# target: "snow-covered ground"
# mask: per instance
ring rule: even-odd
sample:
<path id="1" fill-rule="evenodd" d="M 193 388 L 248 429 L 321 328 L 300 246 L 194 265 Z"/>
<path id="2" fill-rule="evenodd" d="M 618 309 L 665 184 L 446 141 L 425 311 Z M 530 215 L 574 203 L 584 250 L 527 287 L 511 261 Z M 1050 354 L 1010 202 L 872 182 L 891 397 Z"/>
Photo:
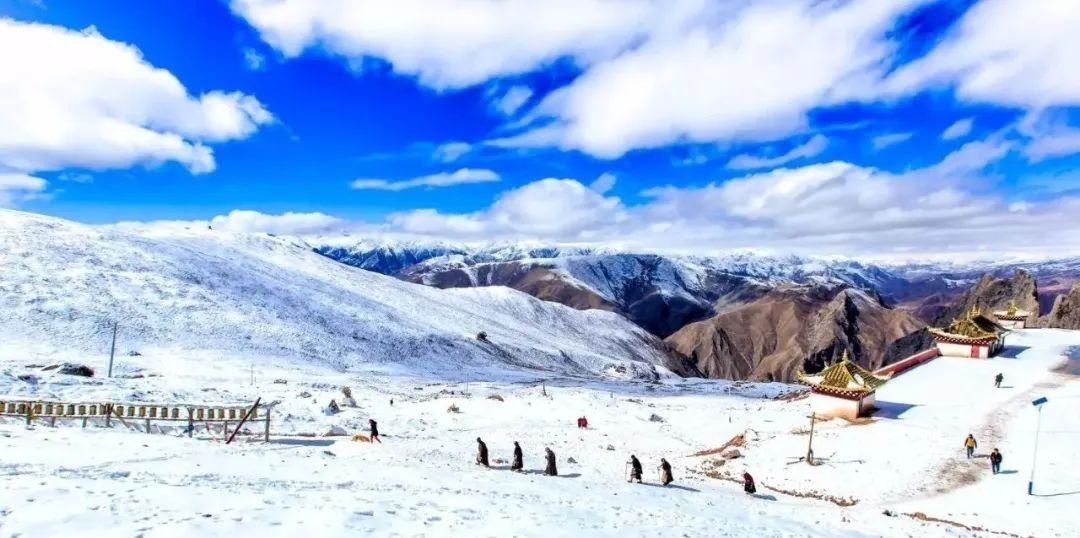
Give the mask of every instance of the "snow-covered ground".
<path id="1" fill-rule="evenodd" d="M 668 379 L 660 383 L 550 379 L 545 386 L 525 378 L 449 383 L 422 376 L 359 370 L 341 373 L 318 363 L 260 362 L 252 385 L 250 356 L 123 356 L 122 367 L 160 375 L 135 379 L 78 378 L 32 369 L 9 348 L 0 354 L 0 394 L 72 400 L 118 399 L 127 401 L 229 403 L 276 400 L 273 442 L 221 443 L 220 432 L 190 440 L 176 432 L 160 435 L 67 424 L 56 428 L 6 419 L 0 427 L 0 530 L 4 535 L 157 536 L 222 535 L 294 536 L 298 534 L 408 536 L 992 536 L 1072 536 L 1080 518 L 1073 508 L 1079 488 L 1080 417 L 1073 411 L 1080 384 L 1066 365 L 1080 363 L 1080 332 L 1033 330 L 1010 334 L 1008 356 L 989 360 L 938 359 L 896 378 L 878 393 L 884 412 L 867 425 L 833 421 L 816 424 L 814 447 L 822 466 L 796 462 L 806 449 L 809 405 L 805 399 L 775 399 L 792 386 Z M 301 437 L 296 434 L 325 432 L 332 424 L 363 434 L 368 417 L 378 419 L 385 443 L 372 445 L 343 438 Z M 1039 395 L 1051 399 L 1044 409 L 1034 498 L 1026 495 L 1035 413 L 1029 402 Z M 969 431 L 980 440 L 979 455 L 996 446 L 1004 452 L 1006 474 L 991 476 L 985 458 L 968 464 L 960 444 Z M 740 457 L 718 466 L 719 456 L 693 456 L 745 431 L 747 440 Z M 320 411 L 344 384 L 352 387 L 358 406 L 329 417 Z M 759 480 L 760 496 L 750 499 L 724 477 L 747 469 Z M 643 460 L 649 485 L 626 484 L 625 462 L 631 452 Z M 676 487 L 657 487 L 655 468 L 662 456 L 674 464 Z M 505 470 L 515 439 L 524 446 L 527 475 Z M 489 444 L 494 468 L 482 469 L 473 464 L 477 435 Z M 545 445 L 556 451 L 562 477 L 541 476 Z M 591 428 L 579 431 L 573 422 L 587 415 Z M 920 520 L 906 514 L 920 513 L 953 523 Z M 993 389 L 992 376 L 1004 373 L 1004 388 Z M 16 379 L 27 372 L 40 376 L 36 384 Z"/>

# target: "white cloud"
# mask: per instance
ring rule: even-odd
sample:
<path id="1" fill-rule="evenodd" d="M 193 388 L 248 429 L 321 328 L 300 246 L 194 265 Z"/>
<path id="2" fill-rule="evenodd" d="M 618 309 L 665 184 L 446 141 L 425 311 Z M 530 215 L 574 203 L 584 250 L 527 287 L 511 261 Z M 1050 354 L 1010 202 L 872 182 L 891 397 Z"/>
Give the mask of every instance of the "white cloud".
<path id="1" fill-rule="evenodd" d="M 37 177 L 19 173 L 0 173 L 0 207 L 12 207 L 24 202 L 40 197 L 47 186 L 46 180 Z"/>
<path id="2" fill-rule="evenodd" d="M 1080 153 L 1080 129 L 1070 124 L 1068 114 L 1061 111 L 1038 111 L 1027 114 L 1017 125 L 1017 131 L 1030 139 L 1024 151 L 1030 161 L 1037 162 L 1048 159 L 1068 156 Z"/>
<path id="3" fill-rule="evenodd" d="M 488 209 L 456 215 L 429 209 L 394 214 L 386 223 L 386 230 L 451 239 L 531 239 L 608 245 L 640 250 L 692 253 L 751 248 L 822 255 L 887 256 L 974 254 L 989 251 L 1046 255 L 1080 251 L 1080 238 L 1075 235 L 1073 211 L 1080 210 L 1080 196 L 1061 196 L 1053 200 L 1011 200 L 995 194 L 993 178 L 984 177 L 984 169 L 1018 147 L 1010 141 L 992 140 L 969 142 L 933 166 L 896 173 L 839 161 L 760 173 L 697 187 L 660 187 L 643 192 L 646 202 L 631 206 L 571 179 L 544 179 L 504 193 Z"/>
<path id="4" fill-rule="evenodd" d="M 910 132 L 904 132 L 900 133 L 892 133 L 876 136 L 872 138 L 871 143 L 875 150 L 880 150 L 890 146 L 904 142 L 910 139 L 915 134 Z"/>
<path id="5" fill-rule="evenodd" d="M 454 162 L 471 151 L 472 147 L 470 144 L 462 142 L 449 142 L 437 146 L 433 152 L 433 158 L 444 163 Z"/>
<path id="6" fill-rule="evenodd" d="M 611 190 L 614 186 L 618 178 L 613 174 L 609 172 L 605 172 L 596 178 L 593 182 L 589 184 L 589 188 L 597 193 L 604 194 Z"/>
<path id="7" fill-rule="evenodd" d="M 631 149 L 658 147 L 677 142 L 704 142 L 724 140 L 774 140 L 805 130 L 810 109 L 851 99 L 865 93 L 881 75 L 893 48 L 886 36 L 895 18 L 919 0 L 881 0 L 872 2 L 808 2 L 786 1 L 737 5 L 740 9 L 719 18 L 702 16 L 700 25 L 674 36 L 659 36 L 612 60 L 595 65 L 569 85 L 548 95 L 533 111 L 533 116 L 554 120 L 509 142 L 519 145 L 556 145 L 606 158 L 618 157 Z"/>
<path id="8" fill-rule="evenodd" d="M 344 220 L 318 212 L 302 213 L 287 212 L 280 215 L 266 214 L 250 210 L 234 210 L 226 215 L 220 215 L 211 219 L 209 223 L 214 229 L 237 232 L 262 232 L 280 234 L 296 235 L 318 233 L 328 231 L 343 224 Z"/>
<path id="9" fill-rule="evenodd" d="M 190 96 L 179 80 L 168 71 L 150 66 L 135 47 L 107 39 L 92 28 L 78 32 L 55 26 L 0 19 L 0 50 L 19 52 L 0 54 L 0 126 L 0 167 L 28 172 L 77 167 L 92 169 L 120 168 L 177 161 L 194 173 L 208 172 L 216 168 L 212 150 L 205 144 L 245 138 L 273 119 L 270 113 L 253 97 L 236 92 L 212 91 L 197 97 Z"/>
<path id="10" fill-rule="evenodd" d="M 1076 67 L 1076 51 L 1080 49 L 1080 2 L 1069 0 L 1044 0 L 1034 5 L 1028 0 L 985 0 L 972 6 L 941 43 L 926 56 L 900 69 L 888 82 L 888 90 L 897 94 L 911 93 L 933 85 L 954 88 L 957 96 L 964 100 L 1034 109 L 1056 106 L 1080 106 L 1080 71 Z"/>
<path id="11" fill-rule="evenodd" d="M 1036 162 L 1047 159 L 1072 155 L 1080 153 L 1080 129 L 1059 129 L 1052 132 L 1045 133 L 1032 140 L 1025 149 L 1025 153 L 1031 161 Z"/>
<path id="12" fill-rule="evenodd" d="M 383 179 L 363 178 L 354 180 L 351 184 L 352 189 L 365 189 L 395 191 L 400 191 L 413 188 L 425 187 L 430 188 L 467 184 L 495 182 L 500 180 L 499 175 L 493 171 L 485 169 L 462 168 L 452 172 L 446 172 L 434 174 L 398 181 Z"/>
<path id="13" fill-rule="evenodd" d="M 492 105 L 498 112 L 505 116 L 510 116 L 517 112 L 533 95 L 533 91 L 529 88 L 525 86 L 513 86 L 507 90 L 501 95 L 494 98 Z"/>
<path id="14" fill-rule="evenodd" d="M 956 121 L 943 131 L 941 137 L 944 140 L 951 140 L 967 136 L 972 130 L 975 121 L 971 118 L 967 118 Z"/>
<path id="15" fill-rule="evenodd" d="M 733 169 L 751 169 L 770 168 L 781 166 L 794 160 L 813 157 L 823 152 L 828 147 L 828 138 L 819 134 L 812 137 L 804 143 L 795 147 L 783 154 L 773 157 L 758 156 L 747 154 L 741 154 L 734 157 L 728 162 L 727 167 Z"/>
<path id="16" fill-rule="evenodd" d="M 372 0 L 361 2 L 345 0 L 231 0 L 231 8 L 259 31 L 263 40 L 289 57 L 295 57 L 306 49 L 320 47 L 357 65 L 369 58 L 379 58 L 391 63 L 395 72 L 416 77 L 425 85 L 440 89 L 466 87 L 505 76 L 529 72 L 558 59 L 570 56 L 583 65 L 608 57 L 651 30 L 661 21 L 684 11 L 676 4 L 698 4 L 697 0 L 662 1 L 656 0 L 547 0 L 541 3 L 530 0 Z"/>
<path id="17" fill-rule="evenodd" d="M 408 233 L 427 234 L 455 237 L 492 239 L 496 238 L 529 237 L 553 240 L 584 240 L 599 236 L 599 229 L 624 222 L 627 216 L 620 199 L 607 197 L 575 180 L 548 178 L 505 192 L 487 210 L 465 214 L 444 214 L 432 209 L 404 212 L 391 215 L 389 222 L 392 228 Z"/>
<path id="18" fill-rule="evenodd" d="M 251 48 L 243 48 L 243 53 L 245 64 L 249 70 L 256 71 L 260 71 L 265 68 L 266 60 L 265 56 Z"/>

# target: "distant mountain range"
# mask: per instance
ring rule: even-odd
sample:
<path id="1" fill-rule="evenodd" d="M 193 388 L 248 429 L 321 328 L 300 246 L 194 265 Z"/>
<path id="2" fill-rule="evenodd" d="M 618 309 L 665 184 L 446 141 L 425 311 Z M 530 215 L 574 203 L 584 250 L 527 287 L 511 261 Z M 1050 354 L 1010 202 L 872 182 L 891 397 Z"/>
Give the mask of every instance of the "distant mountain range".
<path id="1" fill-rule="evenodd" d="M 741 253 L 718 256 L 677 256 L 620 252 L 615 250 L 516 244 L 472 246 L 416 242 L 362 241 L 346 246 L 315 246 L 317 252 L 344 263 L 434 287 L 457 288 L 503 286 L 579 309 L 598 309 L 616 312 L 662 339 L 694 364 L 705 376 L 789 380 L 800 367 L 814 370 L 846 350 L 865 367 L 877 367 L 930 344 L 924 326 L 937 323 L 955 309 L 955 303 L 985 275 L 1004 278 L 1020 270 L 1039 280 L 1032 290 L 1042 312 L 1048 312 L 1059 294 L 1065 293 L 1080 276 L 1080 258 L 1034 263 L 916 263 L 885 265 L 851 260 Z"/>

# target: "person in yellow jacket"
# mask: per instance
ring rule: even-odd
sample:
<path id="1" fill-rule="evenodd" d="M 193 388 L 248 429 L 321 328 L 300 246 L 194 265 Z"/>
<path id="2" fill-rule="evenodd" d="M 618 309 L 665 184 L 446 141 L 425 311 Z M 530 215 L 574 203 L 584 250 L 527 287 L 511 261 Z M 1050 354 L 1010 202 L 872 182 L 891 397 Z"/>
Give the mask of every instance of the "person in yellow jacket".
<path id="1" fill-rule="evenodd" d="M 974 457 L 974 452 L 977 447 L 977 443 L 973 435 L 974 434 L 969 434 L 964 442 L 965 449 L 966 447 L 967 458 L 970 459 Z"/>

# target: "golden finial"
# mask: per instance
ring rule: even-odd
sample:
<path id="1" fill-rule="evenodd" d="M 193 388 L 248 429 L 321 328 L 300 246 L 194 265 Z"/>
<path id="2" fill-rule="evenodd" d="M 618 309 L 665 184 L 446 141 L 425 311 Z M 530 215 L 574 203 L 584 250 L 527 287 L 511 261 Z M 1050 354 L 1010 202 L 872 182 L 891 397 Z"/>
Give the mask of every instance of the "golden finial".
<path id="1" fill-rule="evenodd" d="M 1008 306 L 1007 313 L 1010 316 L 1015 316 L 1017 313 L 1017 306 L 1015 300 L 1011 300 Z"/>

